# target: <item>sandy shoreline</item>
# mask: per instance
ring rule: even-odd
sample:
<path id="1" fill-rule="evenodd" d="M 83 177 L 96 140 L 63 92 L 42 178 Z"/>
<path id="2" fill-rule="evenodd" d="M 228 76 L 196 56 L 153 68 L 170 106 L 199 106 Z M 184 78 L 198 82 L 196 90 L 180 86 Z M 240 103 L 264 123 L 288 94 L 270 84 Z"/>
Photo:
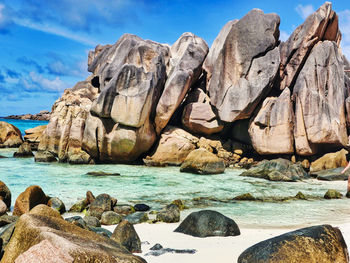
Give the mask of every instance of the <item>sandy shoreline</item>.
<path id="1" fill-rule="evenodd" d="M 301 228 L 302 227 L 274 228 L 254 228 L 240 227 L 241 235 L 234 237 L 217 237 L 199 238 L 193 237 L 179 233 L 174 233 L 173 230 L 179 225 L 178 223 L 172 224 L 158 223 L 160 224 L 150 224 L 145 223 L 134 225 L 142 243 L 142 253 L 138 254 L 142 257 L 149 263 L 193 263 L 197 262 L 204 263 L 210 263 L 214 262 L 227 263 L 237 262 L 239 255 L 247 248 L 259 242 L 278 235 Z M 161 244 L 164 248 L 183 249 L 196 249 L 196 254 L 181 254 L 167 253 L 160 256 L 145 256 L 151 247 L 157 243 Z M 346 243 L 350 245 L 350 223 L 332 224 L 335 227 L 339 227 L 343 234 Z M 113 232 L 115 226 L 103 226 Z"/>

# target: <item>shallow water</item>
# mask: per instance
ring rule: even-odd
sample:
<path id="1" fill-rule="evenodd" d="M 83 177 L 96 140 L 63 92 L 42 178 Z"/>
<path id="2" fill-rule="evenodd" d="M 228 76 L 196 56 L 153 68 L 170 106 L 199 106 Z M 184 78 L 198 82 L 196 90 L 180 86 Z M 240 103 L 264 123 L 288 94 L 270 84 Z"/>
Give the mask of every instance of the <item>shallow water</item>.
<path id="1" fill-rule="evenodd" d="M 203 209 L 214 209 L 232 218 L 241 226 L 258 227 L 280 227 L 327 223 L 336 223 L 347 222 L 350 217 L 350 199 L 344 198 L 340 200 L 326 200 L 322 197 L 328 189 L 336 189 L 345 194 L 346 182 L 322 182 L 314 179 L 301 182 L 272 182 L 261 179 L 238 176 L 244 170 L 226 169 L 225 174 L 217 175 L 198 175 L 179 172 L 179 167 L 169 167 L 163 168 L 129 165 L 80 165 L 35 163 L 33 158 L 24 159 L 12 158 L 15 149 L 0 149 L 0 155 L 10 157 L 0 160 L 0 179 L 8 185 L 12 193 L 12 204 L 14 204 L 15 198 L 30 185 L 40 185 L 46 194 L 59 197 L 69 207 L 78 200 L 85 197 L 86 191 L 90 190 L 96 195 L 103 193 L 107 193 L 118 199 L 118 203 L 128 203 L 133 204 L 141 202 L 146 203 L 154 209 L 160 208 L 176 199 L 182 199 L 190 209 L 183 211 L 181 215 L 182 218 L 192 211 Z M 234 196 L 249 192 L 256 198 L 287 197 L 295 196 L 299 191 L 319 199 L 315 200 L 295 200 L 283 202 L 233 201 Z M 3 120 L 15 124 L 24 134 L 24 130 L 48 123 L 41 121 Z M 112 173 L 121 173 L 119 177 L 96 177 L 85 174 L 92 171 L 102 171 Z"/>
<path id="2" fill-rule="evenodd" d="M 41 125 L 47 125 L 48 121 L 29 120 L 24 120 L 8 119 L 4 119 L 0 118 L 0 121 L 4 121 L 16 126 L 21 132 L 23 136 L 25 134 L 25 130 Z"/>

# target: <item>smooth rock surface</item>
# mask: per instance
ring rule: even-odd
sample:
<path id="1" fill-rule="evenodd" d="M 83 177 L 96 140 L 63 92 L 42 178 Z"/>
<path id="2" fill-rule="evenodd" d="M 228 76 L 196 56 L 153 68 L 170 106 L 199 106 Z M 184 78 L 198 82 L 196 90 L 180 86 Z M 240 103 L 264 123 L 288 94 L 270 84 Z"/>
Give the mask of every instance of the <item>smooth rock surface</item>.
<path id="1" fill-rule="evenodd" d="M 65 213 L 66 212 L 66 208 L 64 203 L 63 202 L 63 201 L 56 197 L 53 197 L 49 199 L 47 203 L 48 206 L 56 210 L 61 214 Z"/>
<path id="2" fill-rule="evenodd" d="M 5 148 L 19 147 L 23 142 L 20 130 L 16 127 L 13 125 L 6 122 L 0 121 L 0 148 L 6 147 Z"/>
<path id="3" fill-rule="evenodd" d="M 310 170 L 310 172 L 316 172 L 328 169 L 334 169 L 340 167 L 344 167 L 347 165 L 347 161 L 346 156 L 348 153 L 348 151 L 344 149 L 340 150 L 340 151 L 332 153 L 328 153 L 311 163 Z"/>
<path id="4" fill-rule="evenodd" d="M 114 230 L 112 235 L 111 236 L 111 240 L 112 240 L 118 243 L 127 249 L 129 252 L 134 253 L 141 253 L 141 241 L 133 225 L 129 222 L 125 220 L 121 222 L 120 222 L 116 228 Z"/>
<path id="5" fill-rule="evenodd" d="M 101 224 L 104 225 L 113 225 L 118 224 L 122 221 L 123 217 L 120 215 L 113 211 L 107 211 L 103 213 L 101 217 Z"/>
<path id="6" fill-rule="evenodd" d="M 30 144 L 32 149 L 33 150 L 37 150 L 43 133 L 47 126 L 48 125 L 42 125 L 29 129 L 25 130 L 24 140 Z"/>
<path id="7" fill-rule="evenodd" d="M 40 204 L 44 204 L 46 205 L 48 201 L 48 198 L 40 187 L 36 185 L 32 186 L 30 186 L 23 192 L 17 197 L 16 201 L 14 206 L 13 215 L 17 216 L 21 216 L 21 215 L 30 211 L 31 209 Z"/>
<path id="8" fill-rule="evenodd" d="M 112 210 L 115 204 L 116 206 L 117 200 L 111 197 L 110 195 L 106 194 L 99 194 L 95 199 L 90 205 L 89 211 L 89 215 L 97 217 L 99 219 L 101 219 L 102 214 L 107 211 L 112 211 Z"/>

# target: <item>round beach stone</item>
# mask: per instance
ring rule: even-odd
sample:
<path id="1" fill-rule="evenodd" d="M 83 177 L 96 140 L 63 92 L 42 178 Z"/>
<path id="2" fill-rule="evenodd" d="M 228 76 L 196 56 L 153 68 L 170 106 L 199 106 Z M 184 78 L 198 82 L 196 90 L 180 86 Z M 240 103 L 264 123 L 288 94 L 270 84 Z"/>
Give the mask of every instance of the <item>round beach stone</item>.
<path id="1" fill-rule="evenodd" d="M 101 217 L 101 224 L 104 225 L 113 225 L 118 224 L 122 221 L 123 217 L 122 216 L 118 214 L 113 211 L 107 211 L 103 213 Z"/>
<path id="2" fill-rule="evenodd" d="M 91 216 L 94 216 L 98 218 L 99 219 L 101 219 L 102 214 L 107 211 L 112 211 L 112 208 L 116 205 L 117 201 L 117 200 L 111 197 L 110 195 L 106 194 L 99 194 L 95 199 L 90 205 L 89 212 Z"/>
<path id="3" fill-rule="evenodd" d="M 150 209 L 150 207 L 148 205 L 144 204 L 140 203 L 142 204 L 138 204 L 134 205 L 134 207 L 135 211 L 142 212 L 149 211 Z"/>
<path id="4" fill-rule="evenodd" d="M 139 237 L 134 227 L 131 223 L 126 220 L 124 220 L 118 224 L 110 238 L 125 247 L 129 252 L 134 253 L 141 253 L 141 242 Z"/>
<path id="5" fill-rule="evenodd" d="M 134 213 L 129 215 L 124 219 L 130 222 L 132 224 L 136 224 L 146 222 L 149 220 L 148 214 L 144 212 L 136 212 Z"/>
<path id="6" fill-rule="evenodd" d="M 133 206 L 129 205 L 116 205 L 115 207 L 114 205 L 113 211 L 119 214 L 123 215 L 127 215 L 131 214 L 135 212 L 135 208 Z"/>
<path id="7" fill-rule="evenodd" d="M 343 195 L 338 191 L 333 189 L 330 189 L 325 193 L 324 198 L 327 199 L 338 199 L 342 198 Z"/>
<path id="8" fill-rule="evenodd" d="M 53 198 L 50 198 L 47 204 L 50 207 L 56 210 L 61 214 L 65 213 L 66 211 L 65 204 L 64 206 L 63 200 L 62 202 L 59 198 L 55 197 L 51 197 Z"/>
<path id="9" fill-rule="evenodd" d="M 83 211 L 88 205 L 87 200 L 85 199 L 77 201 L 74 205 L 73 203 L 72 207 L 69 210 L 69 212 L 77 212 L 79 213 Z"/>
<path id="10" fill-rule="evenodd" d="M 180 220 L 180 210 L 178 206 L 174 204 L 169 204 L 171 205 L 168 205 L 158 212 L 156 216 L 156 220 L 160 222 L 171 223 L 179 222 Z"/>
<path id="11" fill-rule="evenodd" d="M 91 216 L 85 216 L 83 219 L 90 228 L 90 226 L 95 227 L 101 227 L 101 223 L 99 219 L 95 217 Z"/>

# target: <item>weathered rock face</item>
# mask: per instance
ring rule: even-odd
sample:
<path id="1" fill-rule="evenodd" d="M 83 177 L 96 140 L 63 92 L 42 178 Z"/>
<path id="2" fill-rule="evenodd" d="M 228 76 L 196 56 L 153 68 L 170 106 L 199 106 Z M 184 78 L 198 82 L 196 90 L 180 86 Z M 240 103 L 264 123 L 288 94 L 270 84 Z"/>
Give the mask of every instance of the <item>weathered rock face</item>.
<path id="1" fill-rule="evenodd" d="M 170 64 L 168 70 L 168 78 L 165 84 L 164 90 L 159 100 L 156 110 L 155 124 L 157 135 L 166 126 L 174 112 L 183 100 L 188 90 L 189 90 L 193 83 L 197 81 L 202 71 L 202 65 L 209 49 L 205 41 L 191 33 L 185 33 L 171 46 L 171 55 Z"/>
<path id="2" fill-rule="evenodd" d="M 293 92 L 296 99 L 295 130 L 294 134 L 297 153 L 301 155 L 310 155 L 316 152 L 318 146 L 331 144 L 339 146 L 346 145 L 348 141 L 346 128 L 345 111 L 344 103 L 345 99 L 344 74 L 344 67 L 341 55 L 338 47 L 335 42 L 325 41 L 317 44 L 313 49 L 298 77 L 295 84 Z"/>
<path id="3" fill-rule="evenodd" d="M 18 216 L 30 211 L 31 209 L 40 204 L 44 204 L 46 205 L 48 201 L 48 198 L 43 191 L 39 186 L 34 185 L 29 187 L 17 197 L 16 201 L 14 206 L 13 215 Z"/>
<path id="4" fill-rule="evenodd" d="M 155 109 L 166 79 L 166 60 L 169 53 L 168 47 L 130 35 L 124 35 L 115 45 L 102 51 L 95 59 L 90 66 L 95 65 L 101 80 L 105 83 L 99 96 L 94 102 L 91 108 L 91 113 L 88 117 L 84 133 L 83 148 L 96 160 L 100 162 L 130 162 L 134 160 L 151 147 L 156 139 L 156 135 L 152 122 L 155 113 Z M 107 85 L 106 79 L 111 78 Z M 108 57 L 111 62 L 105 62 Z"/>
<path id="5" fill-rule="evenodd" d="M 31 146 L 33 151 L 34 150 L 37 150 L 43 133 L 47 126 L 48 125 L 42 125 L 29 129 L 25 130 L 24 140 L 28 142 Z"/>
<path id="6" fill-rule="evenodd" d="M 46 262 L 40 260 L 47 258 L 47 254 L 53 255 L 62 255 L 70 260 L 62 262 L 98 262 L 115 263 L 119 262 L 132 263 L 146 263 L 143 259 L 133 255 L 117 243 L 107 238 L 101 236 L 91 231 L 85 230 L 77 226 L 62 219 L 59 214 L 47 206 L 39 211 L 34 211 L 21 216 L 16 225 L 15 230 L 2 259 L 2 263 L 13 263 L 18 257 L 21 262 L 30 262 L 31 255 L 36 254 L 38 257 L 35 262 Z M 54 216 L 51 211 L 43 211 L 49 209 L 56 213 Z M 44 244 L 49 243 L 49 248 Z M 34 248 L 35 244 L 39 247 Z M 48 251 L 41 249 L 49 249 Z M 36 252 L 41 251 L 41 253 Z"/>
<path id="7" fill-rule="evenodd" d="M 133 225 L 129 222 L 125 220 L 118 224 L 118 225 L 113 232 L 111 239 L 126 248 L 129 252 L 134 253 L 141 253 L 141 241 Z"/>
<path id="8" fill-rule="evenodd" d="M 249 130 L 249 134 L 251 138 L 254 149 L 260 154 L 278 154 L 293 153 L 294 149 L 293 145 L 294 141 L 293 132 L 293 120 L 294 118 L 292 102 L 290 96 L 290 91 L 287 87 L 278 98 L 270 97 L 266 98 L 259 112 L 250 125 Z"/>
<path id="9" fill-rule="evenodd" d="M 4 122 L 0 121 L 0 148 L 6 147 L 4 148 L 16 147 L 20 146 L 23 142 L 21 135 L 21 133 L 19 129 L 13 125 L 6 122 Z"/>
<path id="10" fill-rule="evenodd" d="M 48 151 L 55 154 L 61 162 L 78 163 L 89 163 L 90 159 L 89 155 L 81 149 L 86 119 L 90 109 L 92 102 L 98 95 L 98 89 L 93 87 L 90 83 L 89 77 L 86 81 L 79 82 L 71 89 L 66 90 L 61 98 L 57 100 L 53 106 L 50 122 L 42 135 L 38 149 L 41 151 Z"/>
<path id="11" fill-rule="evenodd" d="M 188 154 L 192 151 L 196 149 L 196 143 L 198 142 L 198 138 L 183 130 L 179 128 L 168 126 L 163 132 L 158 146 L 157 147 L 155 153 L 151 157 L 147 156 L 144 160 L 145 164 L 154 166 L 177 165 L 181 165 L 186 158 Z"/>
<path id="12" fill-rule="evenodd" d="M 283 89 L 287 87 L 293 88 L 292 87 L 310 52 L 313 47 L 317 42 L 325 40 L 335 41 L 338 45 L 341 38 L 341 34 L 338 27 L 338 17 L 332 9 L 331 2 L 327 2 L 320 7 L 317 11 L 309 16 L 304 23 L 295 30 L 286 42 L 282 43 L 280 47 L 281 59 L 281 66 L 280 73 L 281 83 L 280 88 Z"/>
<path id="13" fill-rule="evenodd" d="M 204 210 L 192 213 L 184 219 L 184 220 L 174 232 L 182 233 L 196 237 L 222 236 L 235 236 L 240 235 L 240 230 L 236 223 L 231 219 L 223 215 L 218 212 L 209 210 Z"/>
<path id="14" fill-rule="evenodd" d="M 185 172 L 203 174 L 217 174 L 224 173 L 225 169 L 225 164 L 223 160 L 219 158 L 214 154 L 205 149 L 201 148 L 193 151 L 187 156 L 180 169 L 181 172 Z"/>
<path id="15" fill-rule="evenodd" d="M 310 172 L 315 172 L 328 169 L 332 169 L 340 167 L 345 167 L 347 164 L 346 156 L 349 152 L 344 149 L 341 150 L 337 152 L 331 153 L 326 154 L 318 159 L 311 163 L 310 170 Z"/>
<path id="16" fill-rule="evenodd" d="M 301 262 L 321 262 L 319 263 L 335 262 L 344 263 L 349 261 L 348 249 L 340 230 L 329 225 L 321 225 L 319 226 L 314 226 L 301 229 L 278 236 L 258 243 L 244 251 L 238 258 L 238 263 L 257 262 L 265 263 L 270 262 L 284 263 Z"/>
<path id="17" fill-rule="evenodd" d="M 241 119 L 249 118 L 259 102 L 269 91 L 277 73 L 280 61 L 279 51 L 276 47 L 279 35 L 279 26 L 280 18 L 275 14 L 265 14 L 260 10 L 254 9 L 237 22 L 232 22 L 225 26 L 215 42 L 208 55 L 208 60 L 205 64 L 209 79 L 208 88 L 210 94 L 211 104 L 217 108 L 220 119 L 227 122 L 231 122 Z"/>

